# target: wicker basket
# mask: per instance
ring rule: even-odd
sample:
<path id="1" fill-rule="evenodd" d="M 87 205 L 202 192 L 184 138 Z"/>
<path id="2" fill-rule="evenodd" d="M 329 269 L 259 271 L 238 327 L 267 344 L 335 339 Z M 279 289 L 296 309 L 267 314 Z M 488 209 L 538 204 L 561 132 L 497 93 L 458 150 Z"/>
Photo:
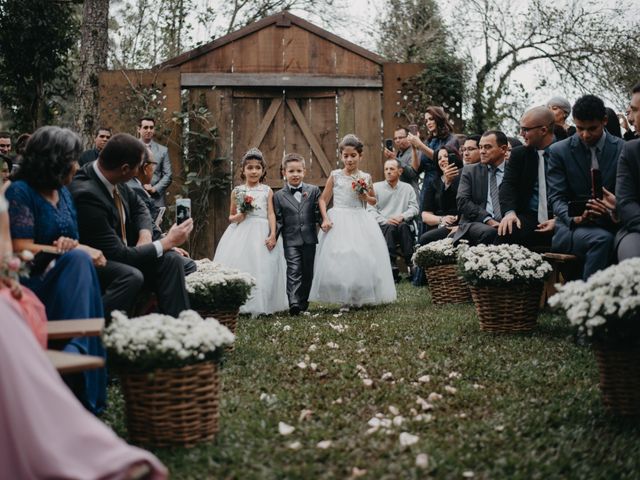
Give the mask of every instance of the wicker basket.
<path id="1" fill-rule="evenodd" d="M 176 369 L 160 369 L 149 373 L 121 374 L 121 382 L 125 403 L 126 420 L 130 441 L 135 444 L 156 447 L 180 446 L 191 447 L 199 443 L 213 440 L 215 434 L 218 430 L 219 378 L 216 364 L 212 362 L 204 362 Z"/>
<path id="2" fill-rule="evenodd" d="M 472 302 L 467 282 L 457 274 L 456 264 L 447 264 L 445 265 L 434 266 L 426 269 L 426 274 L 433 304 L 462 303 Z"/>
<path id="3" fill-rule="evenodd" d="M 536 324 L 543 283 L 532 285 L 496 286 L 487 286 L 481 287 L 469 286 L 479 320 L 481 330 L 493 332 L 524 332 L 532 330 Z"/>
<path id="4" fill-rule="evenodd" d="M 625 347 L 613 347 L 596 344 L 594 345 L 600 376 L 600 387 L 605 407 L 615 414 L 622 416 L 640 417 L 640 347 L 636 346 Z"/>
<path id="5" fill-rule="evenodd" d="M 237 321 L 239 313 L 239 308 L 233 310 L 210 310 L 198 309 L 197 311 L 202 318 L 207 318 L 212 317 L 219 321 L 219 323 L 225 326 L 236 336 Z M 235 347 L 235 343 L 225 347 L 226 352 L 234 351 Z"/>

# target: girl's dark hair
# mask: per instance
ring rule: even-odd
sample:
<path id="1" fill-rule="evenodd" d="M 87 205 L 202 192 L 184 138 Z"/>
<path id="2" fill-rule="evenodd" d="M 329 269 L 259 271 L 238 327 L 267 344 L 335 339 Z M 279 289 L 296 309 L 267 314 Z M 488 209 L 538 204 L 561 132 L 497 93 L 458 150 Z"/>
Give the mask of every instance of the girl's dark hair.
<path id="1" fill-rule="evenodd" d="M 618 117 L 615 111 L 609 107 L 606 107 L 607 119 L 606 129 L 610 134 L 619 138 L 623 138 L 619 121 Z"/>
<path id="2" fill-rule="evenodd" d="M 443 172 L 440 167 L 438 159 L 440 151 L 443 150 L 447 151 L 449 160 L 449 163 L 454 163 L 459 170 L 463 170 L 462 169 L 464 165 L 461 156 L 459 152 L 454 146 L 450 145 L 443 145 L 436 153 L 436 166 L 439 176 L 443 175 Z"/>
<path id="3" fill-rule="evenodd" d="M 341 139 L 339 146 L 339 151 L 342 152 L 345 147 L 351 147 L 355 149 L 359 154 L 362 154 L 364 146 L 363 144 L 357 136 L 353 134 L 347 134 Z"/>
<path id="4" fill-rule="evenodd" d="M 436 131 L 435 136 L 429 132 L 427 132 L 428 137 L 427 139 L 428 141 L 435 137 L 445 140 L 453 131 L 452 126 L 449 121 L 448 116 L 443 108 L 439 106 L 429 106 L 426 110 L 426 114 L 431 115 L 434 119 L 436 123 Z"/>
<path id="5" fill-rule="evenodd" d="M 255 160 L 259 162 L 262 168 L 263 172 L 261 176 L 259 181 L 262 182 L 266 178 L 267 172 L 267 166 L 262 153 L 260 150 L 254 147 L 247 151 L 243 156 L 241 160 L 241 168 L 240 177 L 243 181 L 247 180 L 244 174 L 244 169 L 249 160 Z"/>
<path id="6" fill-rule="evenodd" d="M 15 176 L 16 180 L 23 180 L 36 190 L 48 190 L 61 188 L 71 172 L 82 151 L 82 145 L 79 137 L 71 130 L 54 126 L 46 126 L 40 128 L 33 133 L 27 142 L 21 166 Z"/>

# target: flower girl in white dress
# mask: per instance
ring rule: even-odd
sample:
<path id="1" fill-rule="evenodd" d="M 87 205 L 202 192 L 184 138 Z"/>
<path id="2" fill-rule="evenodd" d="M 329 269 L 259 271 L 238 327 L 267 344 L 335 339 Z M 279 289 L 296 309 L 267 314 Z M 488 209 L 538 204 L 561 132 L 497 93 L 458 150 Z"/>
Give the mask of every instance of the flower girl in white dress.
<path id="1" fill-rule="evenodd" d="M 363 144 L 356 136 L 351 134 L 344 137 L 339 146 L 344 169 L 332 171 L 319 201 L 319 207 L 323 219 L 314 269 L 314 277 L 310 294 L 311 300 L 357 306 L 365 304 L 378 304 L 396 301 L 396 291 L 387 246 L 381 231 L 376 221 L 366 210 L 367 203 L 375 206 L 376 200 L 370 175 L 357 169 L 362 158 Z M 327 206 L 333 195 L 333 208 L 327 212 Z"/>
<path id="2" fill-rule="evenodd" d="M 270 187 L 261 183 L 266 175 L 266 164 L 260 151 L 253 147 L 243 157 L 241 163 L 241 177 L 246 184 L 236 186 L 231 193 L 231 202 L 229 219 L 231 223 L 219 241 L 213 261 L 249 273 L 255 277 L 256 283 L 248 300 L 240 309 L 240 313 L 248 313 L 254 316 L 288 310 L 288 301 L 286 293 L 286 266 L 281 240 L 276 242 L 276 221 L 273 206 L 273 193 Z"/>

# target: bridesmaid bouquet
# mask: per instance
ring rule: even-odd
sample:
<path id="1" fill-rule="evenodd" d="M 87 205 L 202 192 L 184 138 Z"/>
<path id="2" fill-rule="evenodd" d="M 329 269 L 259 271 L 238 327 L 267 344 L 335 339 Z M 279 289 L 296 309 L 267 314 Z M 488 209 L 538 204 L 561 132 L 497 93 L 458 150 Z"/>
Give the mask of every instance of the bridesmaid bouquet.
<path id="1" fill-rule="evenodd" d="M 0 260 L 0 277 L 7 278 L 18 281 L 20 277 L 29 277 L 29 268 L 28 263 L 34 259 L 33 255 L 30 251 L 26 250 L 21 252 L 19 256 L 8 255 L 4 258 Z"/>
<path id="2" fill-rule="evenodd" d="M 352 188 L 358 195 L 363 194 L 367 194 L 369 190 L 369 185 L 365 178 L 361 177 L 356 177 L 352 183 Z"/>
<path id="3" fill-rule="evenodd" d="M 237 208 L 239 212 L 243 213 L 247 213 L 259 208 L 254 202 L 254 197 L 250 195 L 247 191 L 242 189 L 238 189 L 235 196 Z"/>

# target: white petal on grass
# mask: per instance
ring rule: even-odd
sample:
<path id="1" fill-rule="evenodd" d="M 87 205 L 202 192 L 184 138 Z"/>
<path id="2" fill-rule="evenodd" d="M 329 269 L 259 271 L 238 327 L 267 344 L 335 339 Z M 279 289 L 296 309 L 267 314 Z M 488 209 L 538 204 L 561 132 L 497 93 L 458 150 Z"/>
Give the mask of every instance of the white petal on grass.
<path id="1" fill-rule="evenodd" d="M 425 453 L 421 453 L 416 456 L 415 464 L 417 468 L 425 469 L 428 468 L 429 463 L 429 459 L 427 454 Z"/>
<path id="2" fill-rule="evenodd" d="M 322 449 L 327 449 L 331 447 L 332 443 L 332 441 L 330 440 L 323 440 L 325 441 L 320 441 L 316 446 L 317 448 Z"/>
<path id="3" fill-rule="evenodd" d="M 415 435 L 413 435 L 407 432 L 402 432 L 399 437 L 399 441 L 401 445 L 405 447 L 413 445 L 419 441 L 419 437 Z"/>
<path id="4" fill-rule="evenodd" d="M 376 428 L 380 427 L 381 421 L 380 423 L 380 419 L 376 417 L 372 417 L 368 422 L 368 426 Z"/>
<path id="5" fill-rule="evenodd" d="M 311 344 L 308 348 L 308 352 L 313 352 L 317 350 L 317 345 L 315 344 Z"/>
<path id="6" fill-rule="evenodd" d="M 393 415 L 396 416 L 400 414 L 400 412 L 398 408 L 392 405 L 388 407 L 389 412 Z"/>
<path id="7" fill-rule="evenodd" d="M 370 328 L 375 328 L 379 327 L 379 324 L 378 324 L 374 322 L 375 323 L 371 323 Z"/>
<path id="8" fill-rule="evenodd" d="M 394 378 L 392 373 L 390 372 L 386 372 L 381 376 L 381 380 L 384 381 L 392 380 Z"/>
<path id="9" fill-rule="evenodd" d="M 504 431 L 505 427 L 501 425 L 495 427 L 495 431 L 501 432 Z"/>
<path id="10" fill-rule="evenodd" d="M 393 418 L 392 422 L 394 426 L 399 427 L 403 424 L 404 420 L 404 417 L 398 415 Z"/>
<path id="11" fill-rule="evenodd" d="M 309 366 L 313 371 L 317 370 L 318 365 L 317 364 L 312 362 Z"/>
<path id="12" fill-rule="evenodd" d="M 418 356 L 419 359 L 422 360 L 426 358 L 426 353 L 425 351 L 421 351 Z"/>
<path id="13" fill-rule="evenodd" d="M 294 427 L 283 422 L 279 422 L 278 426 L 278 430 L 280 434 L 284 436 L 289 435 L 295 431 L 295 427 Z"/>
<path id="14" fill-rule="evenodd" d="M 431 392 L 427 398 L 428 401 L 431 402 L 437 401 L 442 399 L 443 398 L 441 394 L 435 392 Z"/>
<path id="15" fill-rule="evenodd" d="M 334 342 L 329 342 L 325 345 L 329 348 L 334 349 L 338 349 L 339 347 L 340 346 L 336 343 Z"/>
<path id="16" fill-rule="evenodd" d="M 473 478 L 475 475 L 476 474 L 472 471 L 468 470 L 464 472 L 463 472 L 462 476 L 465 478 Z"/>
<path id="17" fill-rule="evenodd" d="M 475 383 L 471 386 L 475 389 L 482 389 L 486 388 L 484 386 L 480 384 Z"/>
<path id="18" fill-rule="evenodd" d="M 363 384 L 367 387 L 371 387 L 373 385 L 373 381 L 371 379 L 367 378 L 366 378 L 364 379 L 363 380 Z"/>
<path id="19" fill-rule="evenodd" d="M 363 476 L 366 475 L 367 471 L 366 469 L 360 469 L 357 467 L 353 467 L 350 478 L 358 478 Z"/>
<path id="20" fill-rule="evenodd" d="M 444 387 L 445 391 L 446 391 L 451 394 L 453 394 L 457 393 L 457 389 L 455 387 L 449 386 L 448 385 Z"/>
<path id="21" fill-rule="evenodd" d="M 286 325 L 283 327 L 283 331 L 289 331 L 291 330 L 291 326 L 290 325 Z"/>
<path id="22" fill-rule="evenodd" d="M 423 383 L 429 383 L 430 381 L 430 376 L 428 375 L 424 375 L 418 378 L 418 382 Z"/>
<path id="23" fill-rule="evenodd" d="M 296 366 L 301 369 L 305 369 L 307 368 L 307 364 L 306 363 L 301 361 L 302 362 L 299 362 Z"/>
<path id="24" fill-rule="evenodd" d="M 307 409 L 303 409 L 300 414 L 299 417 L 298 421 L 301 422 L 310 419 L 313 413 L 312 410 Z"/>
<path id="25" fill-rule="evenodd" d="M 297 441 L 293 441 L 295 442 L 292 442 L 287 445 L 289 449 L 296 450 L 300 449 L 302 446 L 301 442 Z"/>
<path id="26" fill-rule="evenodd" d="M 332 400 L 332 404 L 341 404 L 343 403 L 343 399 L 341 397 L 337 399 L 333 401 Z"/>
<path id="27" fill-rule="evenodd" d="M 462 375 L 459 372 L 453 371 L 449 373 L 448 378 L 453 379 L 460 379 Z"/>

